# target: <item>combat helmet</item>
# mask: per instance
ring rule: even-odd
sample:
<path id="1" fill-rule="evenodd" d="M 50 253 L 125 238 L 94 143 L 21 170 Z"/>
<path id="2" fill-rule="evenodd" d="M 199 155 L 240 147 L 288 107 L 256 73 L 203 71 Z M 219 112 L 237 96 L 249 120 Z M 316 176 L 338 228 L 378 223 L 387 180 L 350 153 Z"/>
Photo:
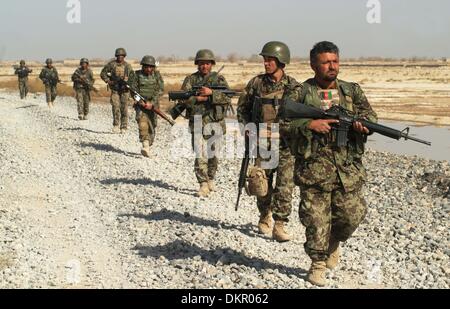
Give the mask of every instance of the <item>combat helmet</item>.
<path id="1" fill-rule="evenodd" d="M 272 41 L 265 44 L 260 54 L 261 56 L 272 57 L 276 58 L 280 63 L 286 65 L 286 64 L 290 64 L 290 51 L 287 45 L 284 43 L 277 41 Z"/>
<path id="2" fill-rule="evenodd" d="M 123 48 L 117 48 L 115 52 L 115 57 L 122 56 L 126 57 L 127 55 L 126 50 Z"/>
<path id="3" fill-rule="evenodd" d="M 143 57 L 140 63 L 142 65 L 152 66 L 156 66 L 156 61 L 154 57 L 149 55 L 147 55 Z"/>
<path id="4" fill-rule="evenodd" d="M 215 57 L 213 52 L 211 50 L 207 49 L 202 49 L 197 52 L 195 59 L 195 64 L 197 65 L 199 61 L 211 61 L 215 66 L 216 62 Z"/>
<path id="5" fill-rule="evenodd" d="M 81 58 L 80 63 L 80 65 L 83 63 L 89 64 L 89 60 L 86 58 Z"/>
<path id="6" fill-rule="evenodd" d="M 47 64 L 52 64 L 53 62 L 51 58 L 47 58 L 45 62 Z"/>

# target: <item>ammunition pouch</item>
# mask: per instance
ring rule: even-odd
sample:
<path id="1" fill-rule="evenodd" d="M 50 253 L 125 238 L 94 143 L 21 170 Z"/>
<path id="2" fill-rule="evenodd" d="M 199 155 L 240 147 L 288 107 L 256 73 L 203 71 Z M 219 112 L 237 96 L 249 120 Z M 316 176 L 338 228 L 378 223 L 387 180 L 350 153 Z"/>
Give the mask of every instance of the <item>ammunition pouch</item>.
<path id="1" fill-rule="evenodd" d="M 253 166 L 248 168 L 248 174 L 245 188 L 246 192 L 249 196 L 263 197 L 267 196 L 269 190 L 269 186 L 268 179 L 265 172 L 261 167 Z"/>

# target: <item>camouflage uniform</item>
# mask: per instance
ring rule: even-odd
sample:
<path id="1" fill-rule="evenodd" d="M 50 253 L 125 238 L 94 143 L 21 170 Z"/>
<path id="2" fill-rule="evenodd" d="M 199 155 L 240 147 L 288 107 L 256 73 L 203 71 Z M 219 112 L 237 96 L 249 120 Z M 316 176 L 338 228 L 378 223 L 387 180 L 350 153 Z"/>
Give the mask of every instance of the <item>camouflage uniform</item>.
<path id="1" fill-rule="evenodd" d="M 112 106 L 113 122 L 113 126 L 116 127 L 120 126 L 121 129 L 127 129 L 128 125 L 128 102 L 130 98 L 130 94 L 128 90 L 120 88 L 118 84 L 114 84 L 113 86 L 110 86 L 111 91 L 111 95 L 110 102 Z M 112 79 L 114 81 L 117 77 L 126 81 L 134 77 L 134 72 L 130 64 L 124 61 L 123 63 L 118 63 L 115 59 L 106 65 L 102 70 L 100 75 L 103 81 L 107 83 Z"/>
<path id="2" fill-rule="evenodd" d="M 80 118 L 85 118 L 89 113 L 89 106 L 91 98 L 90 95 L 90 91 L 93 86 L 95 81 L 94 79 L 92 70 L 88 67 L 85 71 L 81 67 L 76 70 L 72 76 L 72 80 L 74 83 L 73 87 L 76 93 L 76 97 L 78 105 L 78 114 Z"/>
<path id="3" fill-rule="evenodd" d="M 203 149 L 206 149 L 209 139 L 214 135 L 215 131 L 204 133 L 203 129 L 205 125 L 220 126 L 224 135 L 226 132 L 225 119 L 225 115 L 229 104 L 231 104 L 231 99 L 227 96 L 219 91 L 214 91 L 208 102 L 197 102 L 194 96 L 185 102 L 187 106 L 186 111 L 186 116 L 189 120 L 189 126 L 192 137 L 192 147 L 196 153 L 196 157 L 194 165 L 194 169 L 196 177 L 199 183 L 203 183 L 214 180 L 218 167 L 218 158 L 215 156 L 209 159 L 204 156 Z M 228 84 L 222 75 L 212 72 L 206 76 L 202 76 L 200 72 L 195 73 L 186 77 L 182 86 L 182 90 L 191 90 L 193 86 L 226 86 L 228 89 Z M 194 116 L 202 117 L 202 132 L 194 132 Z M 211 148 L 213 151 L 217 150 L 219 140 L 215 142 Z"/>
<path id="4" fill-rule="evenodd" d="M 22 66 L 21 64 L 21 66 L 15 69 L 15 75 L 18 75 L 19 90 L 21 99 L 27 98 L 26 97 L 29 91 L 28 86 L 28 76 L 33 71 L 26 66 Z"/>
<path id="5" fill-rule="evenodd" d="M 289 149 L 283 129 L 286 123 L 280 123 L 280 128 L 281 138 L 279 150 L 279 163 L 276 169 L 265 170 L 267 176 L 269 180 L 269 192 L 267 196 L 257 198 L 257 205 L 261 216 L 267 216 L 272 210 L 273 218 L 278 221 L 287 221 L 292 209 L 291 203 L 293 190 L 295 186 L 293 180 L 294 158 Z M 238 103 L 237 114 L 239 122 L 246 124 L 252 122 L 257 123 L 269 123 L 274 121 L 267 122 L 267 117 L 263 115 L 252 115 L 255 103 L 260 102 L 262 106 L 271 106 L 273 110 L 271 114 L 276 115 L 277 104 L 276 99 L 281 99 L 285 91 L 289 90 L 293 91 L 299 85 L 295 79 L 285 74 L 279 82 L 274 82 L 268 74 L 262 74 L 254 78 L 249 82 L 240 98 Z M 273 188 L 273 178 L 275 174 L 277 175 L 275 188 Z M 257 164 L 261 162 L 262 159 L 258 157 Z"/>
<path id="6" fill-rule="evenodd" d="M 140 93 L 145 98 L 147 102 L 152 103 L 155 107 L 159 109 L 159 97 L 163 94 L 164 88 L 164 81 L 159 71 L 155 70 L 149 75 L 146 75 L 142 70 L 138 70 L 130 81 L 130 83 L 136 91 Z M 153 111 L 144 109 L 136 105 L 136 119 L 139 129 L 139 136 L 140 142 L 148 141 L 150 146 L 153 144 L 155 137 L 155 130 L 157 126 L 157 116 Z"/>
<path id="7" fill-rule="evenodd" d="M 39 77 L 43 82 L 45 86 L 46 100 L 47 103 L 53 103 L 55 100 L 57 96 L 57 85 L 60 80 L 59 77 L 58 73 L 55 67 L 49 68 L 47 66 L 42 69 L 42 70 L 39 76 Z"/>
<path id="8" fill-rule="evenodd" d="M 349 132 L 350 141 L 347 147 L 335 147 L 335 131 L 333 130 L 328 134 L 318 134 L 308 129 L 311 119 L 296 119 L 291 122 L 289 130 L 293 138 L 290 145 L 296 156 L 295 169 L 295 183 L 300 186 L 301 196 L 299 215 L 302 223 L 306 229 L 306 241 L 304 245 L 306 252 L 313 261 L 325 261 L 329 256 L 329 247 L 330 241 L 346 241 L 352 234 L 365 217 L 367 210 L 361 191 L 366 179 L 366 174 L 362 161 L 366 136 L 354 131 Z M 358 84 L 336 80 L 338 97 L 335 103 L 357 113 L 360 117 L 364 117 L 371 121 L 376 122 L 377 118 L 361 88 Z M 320 88 L 314 78 L 303 83 L 300 89 L 286 93 L 286 98 L 320 108 L 324 102 L 319 95 Z"/>

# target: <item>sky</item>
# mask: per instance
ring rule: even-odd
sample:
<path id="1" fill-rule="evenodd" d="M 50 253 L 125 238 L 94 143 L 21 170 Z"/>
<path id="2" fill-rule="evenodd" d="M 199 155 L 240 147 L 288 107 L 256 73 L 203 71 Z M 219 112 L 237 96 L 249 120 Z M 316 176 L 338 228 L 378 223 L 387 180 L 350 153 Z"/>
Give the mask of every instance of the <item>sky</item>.
<path id="1" fill-rule="evenodd" d="M 3 0 L 0 15 L 0 60 L 15 60 L 19 59 L 40 60 L 50 57 L 55 59 L 74 58 L 111 58 L 116 47 L 125 47 L 132 58 L 139 58 L 146 54 L 185 57 L 193 56 L 198 49 L 209 48 L 219 55 L 224 56 L 234 52 L 246 56 L 259 53 L 264 43 L 274 40 L 286 42 L 294 56 L 306 57 L 315 42 L 325 40 L 332 41 L 338 45 L 344 58 L 370 57 L 374 56 L 399 58 L 416 57 L 450 58 L 450 0 L 379 0 L 381 23 L 369 23 L 366 18 L 371 8 L 367 7 L 369 0 L 328 0 L 316 1 L 290 0 L 146 0 L 77 0 L 80 4 L 80 23 L 69 23 L 66 18 L 71 8 L 67 7 L 69 0 L 45 0 L 37 1 L 15 0 Z"/>

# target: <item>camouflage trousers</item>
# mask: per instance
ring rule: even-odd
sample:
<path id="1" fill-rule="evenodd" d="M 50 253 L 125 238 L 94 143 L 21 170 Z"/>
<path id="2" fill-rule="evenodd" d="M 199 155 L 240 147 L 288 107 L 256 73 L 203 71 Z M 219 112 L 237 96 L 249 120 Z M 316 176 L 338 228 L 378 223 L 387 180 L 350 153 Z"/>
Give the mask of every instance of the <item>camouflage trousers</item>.
<path id="1" fill-rule="evenodd" d="M 218 139 L 213 142 L 213 138 L 209 136 L 205 136 L 200 134 L 193 133 L 191 141 L 192 143 L 192 147 L 196 155 L 194 166 L 194 171 L 197 179 L 199 183 L 207 182 L 209 180 L 214 180 L 218 167 L 219 161 L 216 155 L 208 153 L 210 149 L 214 153 L 220 146 L 220 140 Z"/>
<path id="2" fill-rule="evenodd" d="M 294 166 L 295 158 L 291 153 L 289 148 L 284 147 L 280 147 L 279 152 L 279 161 L 277 169 L 265 170 L 267 178 L 269 179 L 269 190 L 267 196 L 257 198 L 257 204 L 259 212 L 263 216 L 267 215 L 271 210 L 274 220 L 287 222 L 292 210 L 292 195 L 295 187 L 294 180 Z M 275 188 L 273 188 L 273 179 L 276 173 L 276 177 Z"/>
<path id="3" fill-rule="evenodd" d="M 47 103 L 54 102 L 57 96 L 57 86 L 55 85 L 45 85 L 46 101 Z"/>
<path id="4" fill-rule="evenodd" d="M 28 79 L 24 78 L 25 79 L 19 79 L 18 85 L 19 83 L 19 88 L 20 98 L 22 99 L 26 98 L 26 97 L 28 93 Z"/>
<path id="5" fill-rule="evenodd" d="M 149 144 L 152 145 L 155 139 L 156 130 L 157 124 L 157 118 L 156 114 L 152 111 L 143 110 L 137 107 L 136 112 L 136 120 L 138 125 L 139 131 L 139 138 L 140 142 L 144 142 L 145 140 L 149 141 Z"/>
<path id="6" fill-rule="evenodd" d="M 130 92 L 122 92 L 112 91 L 110 101 L 112 106 L 113 122 L 113 126 L 120 126 L 121 129 L 126 129 L 128 126 L 128 103 L 130 96 Z"/>
<path id="7" fill-rule="evenodd" d="M 343 242 L 350 238 L 364 218 L 367 212 L 367 206 L 361 192 L 362 186 L 350 192 L 346 192 L 340 182 L 338 174 L 336 172 L 331 175 L 329 180 L 333 185 L 331 191 L 325 191 L 315 186 L 300 186 L 301 194 L 301 200 L 299 210 L 300 219 L 306 230 L 306 242 L 304 245 L 305 251 L 312 260 L 323 261 L 329 257 L 328 251 L 330 240 L 331 239 Z"/>
<path id="8" fill-rule="evenodd" d="M 85 89 L 81 88 L 74 91 L 76 91 L 76 95 L 78 111 L 78 115 L 81 116 L 87 116 L 89 113 L 90 96 L 90 92 Z"/>

